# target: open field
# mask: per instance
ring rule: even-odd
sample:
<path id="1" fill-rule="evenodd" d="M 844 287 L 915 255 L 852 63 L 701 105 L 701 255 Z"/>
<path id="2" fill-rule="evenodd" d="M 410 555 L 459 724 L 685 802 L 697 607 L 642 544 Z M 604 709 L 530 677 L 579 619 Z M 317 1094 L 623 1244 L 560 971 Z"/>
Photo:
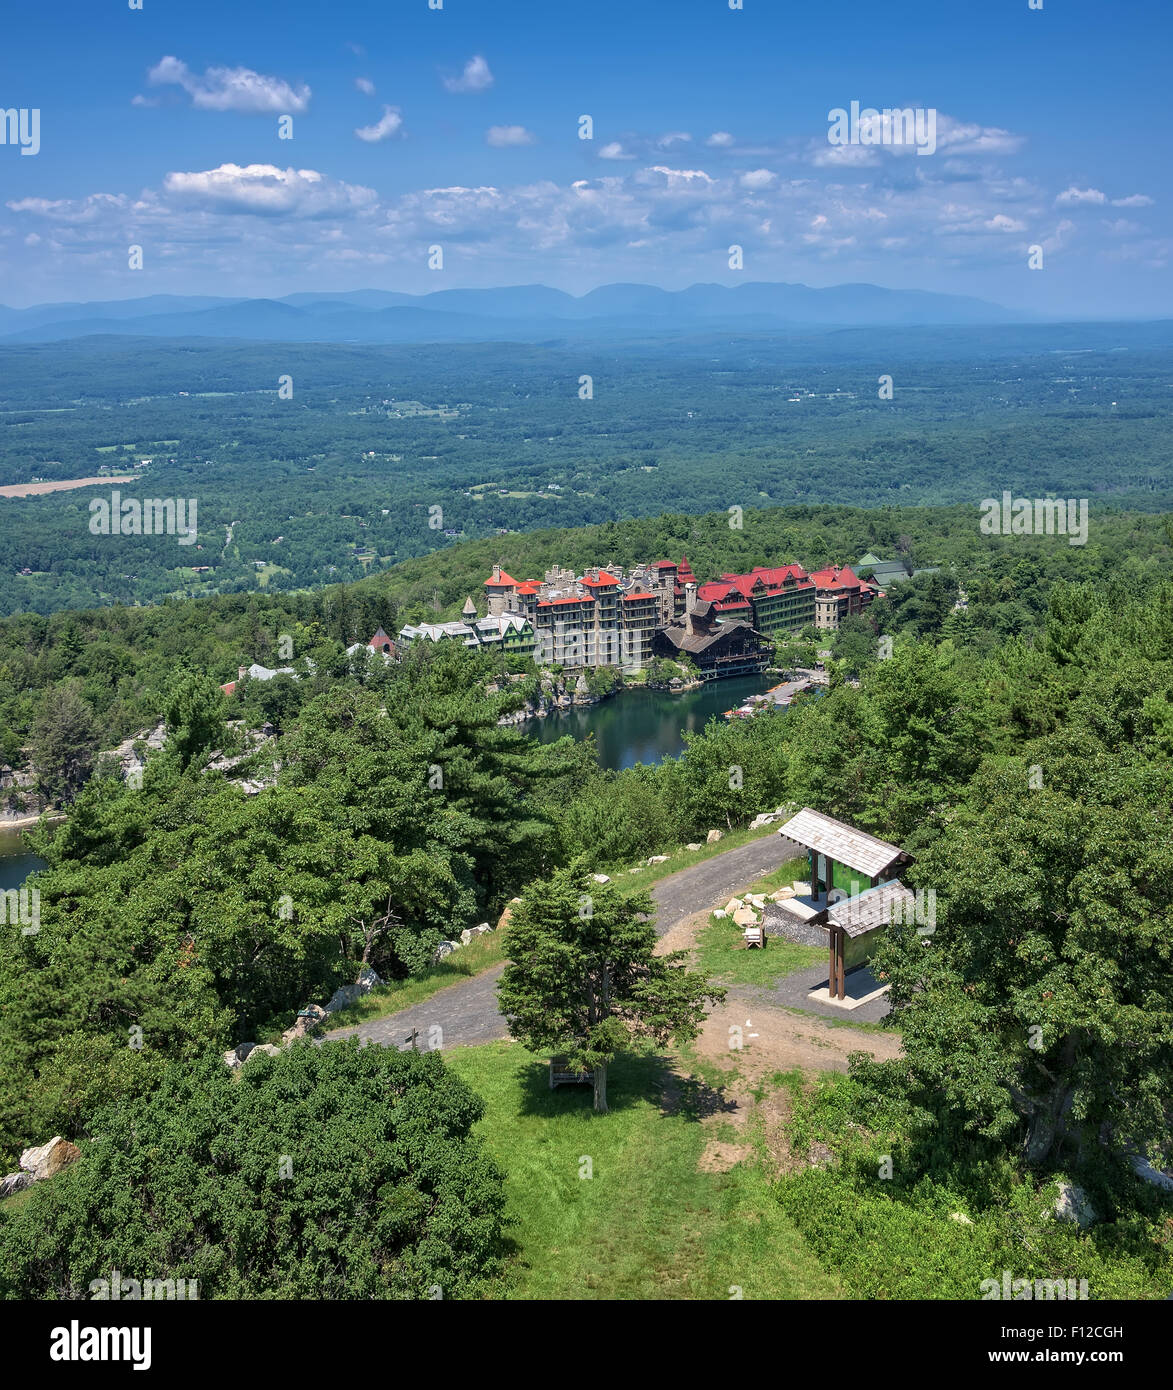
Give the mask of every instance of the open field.
<path id="1" fill-rule="evenodd" d="M 107 484 L 116 484 L 135 481 L 135 475 L 122 475 L 118 476 L 89 477 L 74 479 L 15 484 L 0 486 L 0 497 L 24 497 L 78 489 L 84 487 Z"/>

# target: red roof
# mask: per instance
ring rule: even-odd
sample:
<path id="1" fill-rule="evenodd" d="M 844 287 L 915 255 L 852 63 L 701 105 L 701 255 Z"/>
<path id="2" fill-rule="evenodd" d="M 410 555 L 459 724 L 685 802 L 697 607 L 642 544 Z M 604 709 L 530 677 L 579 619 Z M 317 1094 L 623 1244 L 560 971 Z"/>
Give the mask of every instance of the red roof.
<path id="1" fill-rule="evenodd" d="M 539 592 L 541 585 L 540 581 L 532 580 L 526 580 L 518 583 L 516 587 L 518 595 L 532 595 Z"/>
<path id="2" fill-rule="evenodd" d="M 500 577 L 495 580 L 492 576 L 484 582 L 486 587 L 491 586 L 495 587 L 502 586 L 515 586 L 518 582 L 502 570 L 499 573 Z"/>
<path id="3" fill-rule="evenodd" d="M 219 687 L 226 695 L 230 696 L 234 695 L 238 681 L 231 681 L 225 684 L 224 684 Z"/>
<path id="4" fill-rule="evenodd" d="M 603 586 L 612 585 L 617 585 L 619 581 L 611 574 L 604 572 L 600 572 L 599 576 L 596 580 L 585 576 L 581 582 L 585 585 L 592 586 L 599 585 Z"/>
<path id="5" fill-rule="evenodd" d="M 622 595 L 625 601 L 640 599 L 655 599 L 656 595 L 645 592 L 636 592 Z"/>
<path id="6" fill-rule="evenodd" d="M 838 589 L 859 588 L 860 581 L 849 566 L 840 567 L 834 566 L 813 573 L 811 577 L 819 589 L 831 590 Z"/>
<path id="7" fill-rule="evenodd" d="M 662 561 L 658 562 L 655 562 L 651 567 L 659 569 L 674 569 L 678 568 L 677 563 L 670 561 Z"/>
<path id="8" fill-rule="evenodd" d="M 544 600 L 539 602 L 538 608 L 550 606 L 570 604 L 583 604 L 594 603 L 594 597 L 590 595 L 578 597 L 569 597 L 551 600 Z"/>

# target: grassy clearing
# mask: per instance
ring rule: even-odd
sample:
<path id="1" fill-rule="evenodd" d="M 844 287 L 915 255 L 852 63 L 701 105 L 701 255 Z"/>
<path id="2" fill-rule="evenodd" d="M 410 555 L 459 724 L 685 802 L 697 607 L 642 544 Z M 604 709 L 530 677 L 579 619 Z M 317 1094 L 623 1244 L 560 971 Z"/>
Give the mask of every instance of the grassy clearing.
<path id="1" fill-rule="evenodd" d="M 796 881 L 809 881 L 809 860 L 805 855 L 790 859 L 752 884 L 746 891 L 753 893 L 770 893 L 782 887 L 789 887 Z"/>
<path id="2" fill-rule="evenodd" d="M 510 1299 L 728 1299 L 736 1286 L 746 1299 L 833 1298 L 841 1296 L 837 1282 L 825 1273 L 778 1204 L 762 1169 L 741 1164 L 722 1174 L 698 1171 L 700 1157 L 716 1130 L 699 1123 L 699 1084 L 672 1078 L 667 1060 L 653 1054 L 625 1057 L 610 1069 L 608 1116 L 593 1115 L 589 1088 L 548 1088 L 545 1061 L 516 1044 L 498 1043 L 446 1052 L 445 1060 L 486 1102 L 486 1114 L 479 1127 L 493 1156 L 507 1173 L 506 1191 L 517 1260 L 495 1296 Z M 668 1114 L 661 1098 L 667 1085 L 678 1098 Z M 593 1176 L 583 1176 L 588 1158 Z"/>
<path id="3" fill-rule="evenodd" d="M 697 966 L 703 973 L 728 983 L 762 986 L 772 986 L 785 976 L 825 960 L 826 952 L 819 948 L 797 945 L 778 938 L 767 938 L 767 945 L 761 949 L 746 949 L 743 928 L 737 927 L 730 918 L 720 919 L 710 916 L 709 924 L 700 931 L 697 942 Z"/>

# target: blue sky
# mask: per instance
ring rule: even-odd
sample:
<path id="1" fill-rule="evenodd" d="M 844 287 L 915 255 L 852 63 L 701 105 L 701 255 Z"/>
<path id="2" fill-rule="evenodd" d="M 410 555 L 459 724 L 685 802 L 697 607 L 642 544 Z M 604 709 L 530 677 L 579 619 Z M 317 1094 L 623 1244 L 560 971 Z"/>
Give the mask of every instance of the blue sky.
<path id="1" fill-rule="evenodd" d="M 374 287 L 419 293 L 458 286 L 545 282 L 577 293 L 619 279 L 679 287 L 698 281 L 787 280 L 819 285 L 858 281 L 970 294 L 1063 317 L 1172 314 L 1168 81 L 1173 18 L 1168 0 L 1048 0 L 1035 12 L 1025 0 L 749 1 L 737 12 L 724 0 L 470 0 L 303 3 L 144 0 L 139 12 L 116 0 L 69 0 L 7 9 L 0 60 L 0 108 L 40 110 L 40 152 L 0 145 L 0 303 L 119 298 L 155 293 L 267 294 Z M 828 111 L 851 104 L 936 111 L 936 153 L 828 143 Z M 444 270 L 428 270 L 428 246 L 444 247 Z M 143 246 L 143 269 L 127 269 L 128 245 Z M 1043 247 L 1043 270 L 1028 270 L 1029 247 Z M 292 140 L 278 138 L 278 116 L 292 115 Z M 744 270 L 729 269 L 730 245 L 743 247 Z M 581 115 L 593 117 L 594 139 L 578 139 Z"/>

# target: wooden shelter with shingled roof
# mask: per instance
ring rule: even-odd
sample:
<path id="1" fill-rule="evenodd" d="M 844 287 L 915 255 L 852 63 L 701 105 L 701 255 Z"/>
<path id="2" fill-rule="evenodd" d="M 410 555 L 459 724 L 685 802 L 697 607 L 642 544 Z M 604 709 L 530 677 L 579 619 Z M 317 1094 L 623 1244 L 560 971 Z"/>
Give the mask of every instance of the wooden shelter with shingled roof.
<path id="1" fill-rule="evenodd" d="M 865 962 L 878 937 L 873 935 L 893 922 L 910 920 L 914 896 L 897 877 L 911 859 L 902 849 L 810 808 L 805 808 L 778 829 L 779 835 L 807 848 L 809 859 L 809 891 L 772 905 L 767 914 L 767 929 L 809 945 L 824 940 L 829 950 L 829 995 L 842 1001 L 846 994 L 846 972 Z"/>

